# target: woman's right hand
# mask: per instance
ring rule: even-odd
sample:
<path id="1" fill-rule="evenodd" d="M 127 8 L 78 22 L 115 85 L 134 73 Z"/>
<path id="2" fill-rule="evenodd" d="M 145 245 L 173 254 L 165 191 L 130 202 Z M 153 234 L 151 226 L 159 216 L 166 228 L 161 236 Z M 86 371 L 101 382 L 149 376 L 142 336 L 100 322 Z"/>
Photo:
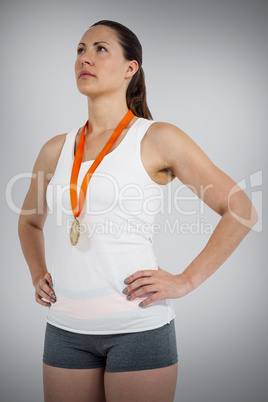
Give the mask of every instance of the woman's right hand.
<path id="1" fill-rule="evenodd" d="M 50 307 L 52 303 L 42 300 L 42 298 L 43 298 L 54 303 L 56 302 L 56 296 L 54 292 L 53 287 L 52 278 L 50 273 L 46 273 L 44 277 L 39 280 L 35 286 L 35 301 L 43 306 Z"/>

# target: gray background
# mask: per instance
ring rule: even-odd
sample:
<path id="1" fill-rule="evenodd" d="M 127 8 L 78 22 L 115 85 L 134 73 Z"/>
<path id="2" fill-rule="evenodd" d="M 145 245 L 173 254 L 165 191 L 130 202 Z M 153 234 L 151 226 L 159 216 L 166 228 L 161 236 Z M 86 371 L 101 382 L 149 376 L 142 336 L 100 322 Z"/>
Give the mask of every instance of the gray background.
<path id="1" fill-rule="evenodd" d="M 87 118 L 87 99 L 77 91 L 74 73 L 77 43 L 90 25 L 101 19 L 111 19 L 125 24 L 137 34 L 143 46 L 148 101 L 154 120 L 171 122 L 186 132 L 206 153 L 217 166 L 237 182 L 245 180 L 249 197 L 257 190 L 266 204 L 265 171 L 267 166 L 264 153 L 267 148 L 267 2 L 190 0 L 178 1 L 101 1 L 19 1 L 1 1 L 1 181 L 2 185 L 1 250 L 2 261 L 1 278 L 1 401 L 43 401 L 42 376 L 42 355 L 46 310 L 35 302 L 29 271 L 20 248 L 17 232 L 18 213 L 13 207 L 20 208 L 29 186 L 30 178 L 18 180 L 12 190 L 12 203 L 6 192 L 9 183 L 18 174 L 30 174 L 41 147 L 49 138 L 83 125 Z M 267 290 L 267 257 L 264 252 L 267 229 L 264 225 L 266 214 L 265 209 L 257 227 L 251 231 L 226 262 L 201 286 L 183 298 L 175 300 L 177 341 L 179 358 L 179 372 L 175 402 L 263 402 L 268 400 Z M 204 247 L 209 238 L 207 234 L 162 233 L 155 236 L 155 250 L 160 267 L 174 273 L 182 272 Z M 206 207 L 203 213 L 186 217 L 173 210 L 168 219 L 193 222 L 201 218 L 215 227 L 221 217 Z M 53 229 L 49 216 L 45 226 L 46 252 L 48 261 L 52 247 L 50 240 Z M 257 172 L 263 172 L 263 184 L 250 189 L 250 176 Z M 171 186 L 173 192 L 181 183 L 176 178 Z M 163 222 L 167 215 L 162 214 L 157 217 L 157 222 Z"/>

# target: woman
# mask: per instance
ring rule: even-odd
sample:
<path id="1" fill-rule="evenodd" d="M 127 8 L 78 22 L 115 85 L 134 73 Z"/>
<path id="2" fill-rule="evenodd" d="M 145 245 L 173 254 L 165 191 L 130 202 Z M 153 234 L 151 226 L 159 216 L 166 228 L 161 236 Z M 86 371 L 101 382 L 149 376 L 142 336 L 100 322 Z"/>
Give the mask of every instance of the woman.
<path id="1" fill-rule="evenodd" d="M 190 137 L 174 125 L 153 121 L 147 105 L 142 59 L 142 47 L 133 32 L 119 23 L 105 20 L 92 25 L 84 34 L 78 46 L 75 73 L 78 90 L 88 98 L 88 122 L 82 127 L 52 138 L 42 147 L 33 169 L 33 174 L 42 171 L 42 175 L 34 175 L 21 211 L 44 205 L 44 211 L 29 215 L 20 214 L 19 233 L 22 249 L 30 269 L 37 303 L 48 307 L 43 362 L 43 373 L 45 401 L 155 401 L 173 401 L 176 387 L 178 364 L 174 320 L 175 312 L 169 300 L 184 296 L 204 282 L 228 258 L 257 221 L 257 213 L 247 196 L 231 178 L 218 169 Z M 181 274 L 174 275 L 158 267 L 152 248 L 152 226 L 165 186 L 176 177 L 190 187 L 202 200 L 222 217 L 204 249 Z M 54 213 L 56 238 L 53 259 L 48 271 L 45 260 L 43 229 L 49 208 Z M 234 214 L 247 220 L 246 226 L 234 218 Z"/>

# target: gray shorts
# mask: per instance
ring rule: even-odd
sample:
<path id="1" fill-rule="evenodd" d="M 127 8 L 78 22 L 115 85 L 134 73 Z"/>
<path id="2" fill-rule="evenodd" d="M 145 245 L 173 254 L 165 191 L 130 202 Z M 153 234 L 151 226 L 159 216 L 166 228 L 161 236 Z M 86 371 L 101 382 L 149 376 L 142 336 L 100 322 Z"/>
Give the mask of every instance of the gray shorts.
<path id="1" fill-rule="evenodd" d="M 99 335 L 87 334 L 81 334 L 61 329 L 47 322 L 45 334 L 43 357 L 43 362 L 48 365 L 56 367 L 75 369 L 86 369 L 104 367 L 106 372 L 113 372 L 132 371 L 152 369 L 164 367 L 177 363 L 178 359 L 174 319 L 170 323 L 155 329 L 137 332 L 118 334 Z"/>

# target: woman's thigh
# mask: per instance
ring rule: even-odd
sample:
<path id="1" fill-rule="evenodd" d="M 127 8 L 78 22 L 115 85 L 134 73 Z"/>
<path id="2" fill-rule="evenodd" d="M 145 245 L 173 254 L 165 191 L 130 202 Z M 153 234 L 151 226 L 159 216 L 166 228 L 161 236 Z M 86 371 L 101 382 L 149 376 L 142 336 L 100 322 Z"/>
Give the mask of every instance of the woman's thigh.
<path id="1" fill-rule="evenodd" d="M 43 374 L 44 396 L 44 402 L 51 402 L 106 402 L 104 387 L 104 367 L 88 369 L 69 369 L 50 366 L 44 363 L 43 364 Z"/>
<path id="2" fill-rule="evenodd" d="M 173 402 L 176 389 L 178 370 L 178 363 L 177 363 L 170 366 L 149 370 L 118 372 L 105 372 L 104 377 L 104 382 L 106 398 L 106 402 L 126 402 L 124 401 L 133 402 Z"/>

